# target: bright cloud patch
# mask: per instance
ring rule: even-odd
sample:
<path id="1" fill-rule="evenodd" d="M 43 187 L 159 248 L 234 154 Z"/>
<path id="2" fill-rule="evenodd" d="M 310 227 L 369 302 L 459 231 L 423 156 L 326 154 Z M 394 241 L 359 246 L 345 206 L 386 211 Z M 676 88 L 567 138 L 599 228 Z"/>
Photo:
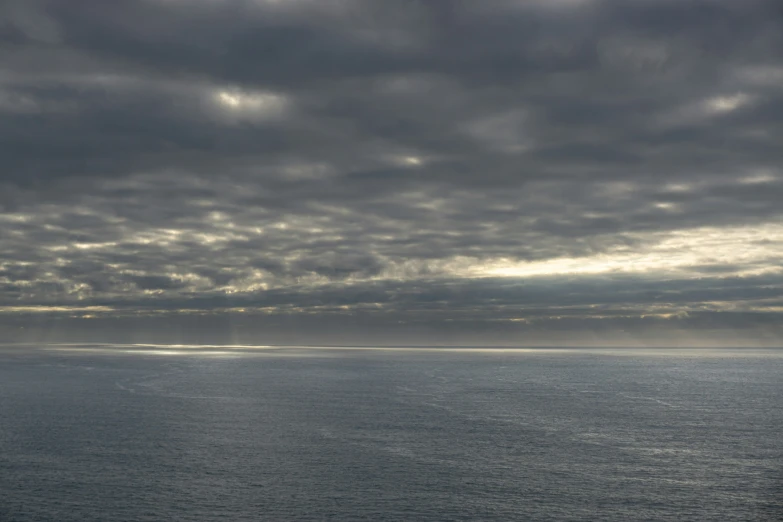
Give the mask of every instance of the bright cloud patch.
<path id="1" fill-rule="evenodd" d="M 289 104 L 286 98 L 276 94 L 260 92 L 246 92 L 234 89 L 217 90 L 214 95 L 215 103 L 222 112 L 223 116 L 231 120 L 262 120 L 277 117 L 284 113 Z"/>

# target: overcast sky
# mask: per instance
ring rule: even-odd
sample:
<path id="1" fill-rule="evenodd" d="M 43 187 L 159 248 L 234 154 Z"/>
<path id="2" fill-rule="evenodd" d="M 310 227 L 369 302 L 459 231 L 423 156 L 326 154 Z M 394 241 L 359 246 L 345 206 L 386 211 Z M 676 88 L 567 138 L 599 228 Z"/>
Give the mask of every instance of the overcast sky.
<path id="1" fill-rule="evenodd" d="M 0 335 L 11 340 L 100 340 L 188 342 L 401 344 L 760 344 L 783 345 L 783 4 L 778 0 L 2 0 L 0 14 Z"/>

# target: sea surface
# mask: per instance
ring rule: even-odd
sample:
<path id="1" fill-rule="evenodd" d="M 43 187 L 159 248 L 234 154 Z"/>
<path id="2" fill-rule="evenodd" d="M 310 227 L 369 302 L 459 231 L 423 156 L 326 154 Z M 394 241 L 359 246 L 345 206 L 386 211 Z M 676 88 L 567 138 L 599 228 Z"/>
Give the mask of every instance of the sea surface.
<path id="1" fill-rule="evenodd" d="M 783 350 L 722 350 L 540 349 L 536 350 L 275 348 L 112 345 L 0 346 L 0 522 L 15 521 L 510 520 L 783 520 Z"/>

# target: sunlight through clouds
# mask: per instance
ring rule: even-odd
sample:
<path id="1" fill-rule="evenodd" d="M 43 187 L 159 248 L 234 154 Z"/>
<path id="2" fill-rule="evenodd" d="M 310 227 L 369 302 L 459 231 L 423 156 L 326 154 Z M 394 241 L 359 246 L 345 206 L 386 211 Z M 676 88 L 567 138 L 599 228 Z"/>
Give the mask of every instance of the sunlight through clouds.
<path id="1" fill-rule="evenodd" d="M 691 277 L 701 277 L 698 271 L 713 265 L 734 267 L 726 271 L 725 276 L 738 276 L 765 273 L 783 273 L 779 260 L 783 258 L 783 225 L 771 224 L 761 227 L 751 227 L 703 228 L 673 232 L 668 234 L 655 234 L 640 238 L 640 245 L 646 245 L 637 251 L 624 249 L 591 257 L 556 259 L 530 263 L 519 263 L 489 262 L 487 267 L 479 270 L 485 274 L 508 277 L 527 277 L 578 274 L 596 274 L 614 272 L 672 274 L 678 272 L 691 273 Z"/>
<path id="2" fill-rule="evenodd" d="M 705 103 L 707 110 L 714 113 L 726 113 L 734 111 L 748 104 L 751 100 L 749 95 L 742 93 L 738 93 L 730 96 L 720 96 L 707 100 Z"/>
<path id="3" fill-rule="evenodd" d="M 276 118 L 285 113 L 289 105 L 288 100 L 283 96 L 277 94 L 262 92 L 249 92 L 236 89 L 222 89 L 216 91 L 213 96 L 216 104 L 221 110 L 224 116 L 229 120 L 238 121 L 246 120 L 251 121 L 261 121 Z"/>

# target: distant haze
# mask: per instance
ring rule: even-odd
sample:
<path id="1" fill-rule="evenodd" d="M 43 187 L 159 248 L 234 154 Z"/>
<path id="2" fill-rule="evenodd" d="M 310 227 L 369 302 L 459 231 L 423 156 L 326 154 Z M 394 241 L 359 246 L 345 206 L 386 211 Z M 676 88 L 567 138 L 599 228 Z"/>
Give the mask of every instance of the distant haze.
<path id="1" fill-rule="evenodd" d="M 66 341 L 358 344 L 621 345 L 782 345 L 783 335 L 783 4 L 778 0 L 490 0 L 475 1 L 299 0 L 145 0 L 120 2 L 7 0 L 0 8 L 0 337 L 12 341 Z"/>

